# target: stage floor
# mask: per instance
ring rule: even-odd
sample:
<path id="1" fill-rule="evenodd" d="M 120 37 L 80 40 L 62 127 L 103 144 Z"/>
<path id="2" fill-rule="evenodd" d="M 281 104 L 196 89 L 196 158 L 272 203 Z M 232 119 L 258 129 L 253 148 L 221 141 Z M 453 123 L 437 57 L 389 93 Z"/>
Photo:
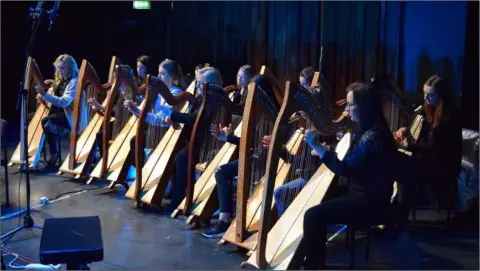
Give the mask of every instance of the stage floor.
<path id="1" fill-rule="evenodd" d="M 103 189 L 92 190 L 77 194 L 45 206 L 33 209 L 32 216 L 36 224 L 42 226 L 47 217 L 99 216 L 102 227 L 104 250 L 104 260 L 90 265 L 91 269 L 141 269 L 146 270 L 171 269 L 189 269 L 218 270 L 241 269 L 240 263 L 248 258 L 230 245 L 217 245 L 218 239 L 207 239 L 201 236 L 201 230 L 186 229 L 183 217 L 176 219 L 150 212 L 143 212 L 133 207 L 133 201 L 123 198 L 124 189 L 120 187 L 112 193 L 108 193 Z M 361 234 L 357 234 L 356 251 L 356 269 L 389 269 L 396 266 L 404 269 L 418 262 L 421 269 L 479 269 L 478 248 L 478 208 L 475 215 L 452 222 L 450 226 L 445 226 L 445 214 L 439 214 L 434 210 L 419 210 L 417 216 L 418 222 L 411 226 L 410 235 L 403 237 L 394 244 L 374 235 L 372 240 L 370 261 L 365 262 L 365 238 Z M 31 196 L 31 205 L 38 205 L 41 197 L 55 198 L 62 193 L 106 186 L 104 182 L 86 185 L 81 181 L 71 179 L 69 175 L 57 176 L 55 171 L 30 174 L 32 191 Z M 11 250 L 38 261 L 42 230 L 33 229 L 20 231 L 5 246 Z M 347 269 L 349 262 L 349 251 L 345 246 L 345 236 L 342 232 L 328 248 L 327 264 L 334 269 Z M 18 187 L 20 176 L 15 167 L 9 167 L 10 211 L 2 207 L 2 217 L 8 212 L 18 210 L 19 203 L 25 208 L 25 183 L 23 178 L 20 193 Z M 18 225 L 20 216 L 1 221 L 2 235 Z M 1 171 L 1 197 L 3 206 L 5 198 L 3 167 Z M 66 157 L 68 141 L 63 140 L 62 145 L 62 156 Z M 7 265 L 14 257 L 10 255 L 3 257 Z M 10 146 L 8 150 L 9 159 L 15 146 Z M 16 261 L 13 265 L 25 265 L 23 261 Z M 332 227 L 329 231 L 334 232 L 339 227 Z M 396 265 L 402 263 L 408 265 Z"/>

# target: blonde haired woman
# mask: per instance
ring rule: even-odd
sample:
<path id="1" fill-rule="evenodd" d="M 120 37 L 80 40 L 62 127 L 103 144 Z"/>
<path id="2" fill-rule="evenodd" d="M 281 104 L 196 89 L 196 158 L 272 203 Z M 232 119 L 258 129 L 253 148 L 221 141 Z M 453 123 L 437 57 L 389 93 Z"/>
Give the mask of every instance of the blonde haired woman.
<path id="1" fill-rule="evenodd" d="M 53 167 L 60 156 L 56 147 L 54 135 L 64 135 L 68 134 L 72 123 L 73 105 L 79 70 L 75 60 L 72 56 L 65 54 L 58 56 L 54 63 L 55 71 L 55 81 L 51 88 L 53 91 L 53 95 L 48 93 L 40 86 L 35 87 L 37 94 L 36 98 L 40 101 L 46 101 L 52 104 L 49 116 L 42 119 L 42 125 L 50 151 L 50 158 L 46 167 Z M 87 109 L 84 105 L 86 101 L 82 101 L 82 110 L 80 114 L 79 132 L 83 131 L 87 124 L 88 118 L 88 113 Z M 83 99 L 86 97 L 83 94 Z"/>

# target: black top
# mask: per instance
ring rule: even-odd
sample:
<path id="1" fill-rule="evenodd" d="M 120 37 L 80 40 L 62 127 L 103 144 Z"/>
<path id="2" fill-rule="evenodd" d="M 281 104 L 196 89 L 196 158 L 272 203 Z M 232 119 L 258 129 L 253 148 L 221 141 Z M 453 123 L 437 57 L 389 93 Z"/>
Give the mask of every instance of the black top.
<path id="1" fill-rule="evenodd" d="M 183 130 L 187 132 L 187 134 L 191 134 L 192 130 L 200 108 L 202 103 L 202 98 L 203 97 L 199 96 L 192 102 L 190 107 L 188 111 L 188 113 L 185 113 L 173 111 L 170 117 L 172 121 L 181 123 L 185 124 Z"/>
<path id="2" fill-rule="evenodd" d="M 67 86 L 71 79 L 67 79 L 69 80 L 63 80 L 58 84 L 54 90 L 54 95 L 58 97 L 62 97 Z M 63 115 L 65 114 L 64 109 L 59 107 L 55 106 L 52 104 L 50 111 L 50 114 L 59 115 Z"/>
<path id="3" fill-rule="evenodd" d="M 450 178 L 458 176 L 461 165 L 462 153 L 462 130 L 460 120 L 454 115 L 451 117 L 447 117 L 435 128 L 425 120 L 423 124 L 419 139 L 416 144 L 410 144 L 407 149 L 412 152 L 417 161 L 421 163 L 425 168 L 432 169 L 436 169 L 438 176 L 447 176 Z M 422 110 L 422 115 L 426 115 Z"/>
<path id="4" fill-rule="evenodd" d="M 322 162 L 334 173 L 349 178 L 349 189 L 355 192 L 359 192 L 363 194 L 370 200 L 377 202 L 389 202 L 393 192 L 393 184 L 395 177 L 392 170 L 395 165 L 394 158 L 397 153 L 396 146 L 390 131 L 387 126 L 377 126 L 367 130 L 351 144 L 349 151 L 342 161 L 338 159 L 336 153 L 328 150 L 323 157 Z"/>

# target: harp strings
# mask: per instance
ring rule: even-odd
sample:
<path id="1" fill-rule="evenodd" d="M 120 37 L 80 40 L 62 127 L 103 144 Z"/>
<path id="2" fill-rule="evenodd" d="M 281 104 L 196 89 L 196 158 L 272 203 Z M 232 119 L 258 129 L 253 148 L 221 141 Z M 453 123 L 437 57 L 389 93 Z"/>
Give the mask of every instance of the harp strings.
<path id="1" fill-rule="evenodd" d="M 36 98 L 37 93 L 34 87 L 35 86 L 35 82 L 33 78 L 31 77 L 26 80 L 30 80 L 27 102 L 27 111 L 28 113 L 32 113 L 36 111 L 38 107 L 38 104 Z"/>
<path id="2" fill-rule="evenodd" d="M 130 111 L 124 107 L 124 100 L 131 99 L 136 102 L 136 97 L 134 94 L 135 91 L 133 87 L 127 84 L 122 91 L 121 89 L 118 90 L 117 99 L 114 108 L 114 115 L 115 121 L 113 122 L 112 133 L 112 139 L 116 138 L 120 133 L 125 126 L 129 119 L 132 115 Z M 121 92 L 124 90 L 124 93 Z"/>
<path id="3" fill-rule="evenodd" d="M 268 116 L 264 111 L 264 107 L 261 102 L 254 103 L 256 115 L 255 117 L 256 121 L 254 126 L 255 130 L 253 136 L 253 142 L 252 146 L 253 150 L 253 156 L 250 160 L 249 188 L 249 197 L 253 194 L 260 181 L 264 177 L 266 170 L 266 161 L 268 152 L 267 148 L 263 147 L 262 140 L 264 136 L 272 134 L 274 123 Z"/>
<path id="4" fill-rule="evenodd" d="M 200 146 L 199 159 L 199 163 L 205 163 L 205 168 L 213 159 L 219 150 L 223 145 L 224 142 L 219 140 L 210 134 L 210 125 L 214 125 L 223 127 L 228 125 L 226 120 L 228 116 L 223 95 L 223 88 L 209 84 L 207 87 L 207 100 L 205 105 L 203 121 L 201 125 L 203 125 L 201 137 L 202 146 Z"/>
<path id="5" fill-rule="evenodd" d="M 96 90 L 95 86 L 92 83 L 88 82 L 87 82 L 84 88 L 84 94 L 85 96 L 83 100 L 84 102 L 85 103 L 80 105 L 82 106 L 86 106 L 87 108 L 88 115 L 87 117 L 89 121 L 92 119 L 95 113 L 94 109 L 86 103 L 87 100 L 91 98 L 95 98 L 100 104 L 104 101 L 99 100 L 97 95 L 99 91 L 100 90 Z"/>

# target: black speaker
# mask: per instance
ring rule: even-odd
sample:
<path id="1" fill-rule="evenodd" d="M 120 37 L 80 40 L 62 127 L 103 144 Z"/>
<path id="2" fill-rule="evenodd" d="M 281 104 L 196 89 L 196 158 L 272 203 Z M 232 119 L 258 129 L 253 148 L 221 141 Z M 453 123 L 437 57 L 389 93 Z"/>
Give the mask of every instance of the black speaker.
<path id="1" fill-rule="evenodd" d="M 102 261 L 104 256 L 103 249 L 103 244 L 100 220 L 98 216 L 90 217 L 53 218 L 45 219 L 40 246 L 40 262 L 43 264 L 67 264 L 67 269 L 84 269 L 88 263 Z"/>

